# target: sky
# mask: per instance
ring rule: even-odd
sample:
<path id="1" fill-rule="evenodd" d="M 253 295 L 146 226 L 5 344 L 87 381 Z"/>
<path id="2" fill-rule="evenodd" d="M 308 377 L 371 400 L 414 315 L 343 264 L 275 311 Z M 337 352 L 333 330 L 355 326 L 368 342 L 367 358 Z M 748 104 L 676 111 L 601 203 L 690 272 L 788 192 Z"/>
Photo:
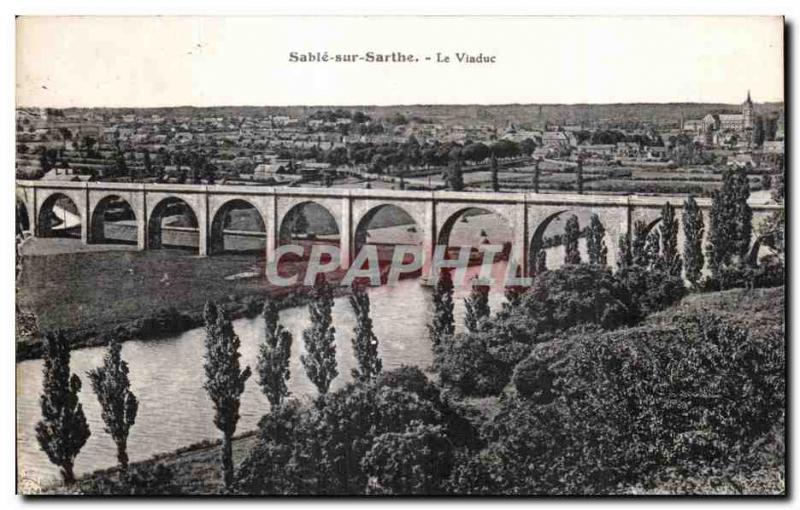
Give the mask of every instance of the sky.
<path id="1" fill-rule="evenodd" d="M 18 17 L 17 22 L 16 95 L 18 107 L 125 107 L 259 105 L 333 105 L 692 102 L 741 103 L 749 89 L 755 102 L 783 101 L 783 19 L 777 17 L 200 17 Z M 289 53 L 326 52 L 332 54 L 400 52 L 417 56 L 421 61 L 412 63 L 290 63 Z M 495 55 L 494 64 L 463 64 L 456 62 L 455 53 Z M 451 57 L 450 63 L 437 63 L 437 54 Z"/>

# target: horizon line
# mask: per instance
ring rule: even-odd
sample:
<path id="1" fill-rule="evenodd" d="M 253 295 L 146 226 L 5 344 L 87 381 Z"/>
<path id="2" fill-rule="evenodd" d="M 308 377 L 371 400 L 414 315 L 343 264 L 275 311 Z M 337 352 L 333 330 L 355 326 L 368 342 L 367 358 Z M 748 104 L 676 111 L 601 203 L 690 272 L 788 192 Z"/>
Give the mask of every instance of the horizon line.
<path id="1" fill-rule="evenodd" d="M 479 107 L 538 106 L 620 106 L 653 105 L 665 106 L 674 105 L 713 105 L 740 106 L 743 102 L 730 103 L 721 101 L 634 101 L 632 102 L 591 102 L 561 103 L 526 103 L 522 102 L 502 103 L 403 103 L 384 104 L 346 103 L 290 104 L 231 104 L 197 105 L 188 104 L 155 106 L 151 105 L 142 106 L 104 105 L 70 106 L 26 105 L 15 105 L 15 110 L 36 108 L 41 109 L 67 110 L 72 109 L 149 109 L 178 108 L 333 108 L 385 108 L 408 107 Z M 764 101 L 753 101 L 753 105 L 785 105 L 785 100 L 779 99 Z"/>

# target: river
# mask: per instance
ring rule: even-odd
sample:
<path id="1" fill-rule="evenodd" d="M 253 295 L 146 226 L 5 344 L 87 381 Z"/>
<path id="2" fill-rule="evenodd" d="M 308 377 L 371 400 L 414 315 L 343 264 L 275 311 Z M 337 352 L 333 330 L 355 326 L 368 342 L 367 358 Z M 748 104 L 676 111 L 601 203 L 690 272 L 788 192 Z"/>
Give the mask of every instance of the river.
<path id="1" fill-rule="evenodd" d="M 131 461 L 144 460 L 157 453 L 166 452 L 206 439 L 215 439 L 221 436 L 213 424 L 213 407 L 203 387 L 204 328 L 198 328 L 170 338 L 146 341 L 128 341 L 123 344 L 122 355 L 129 364 L 132 389 L 140 401 L 139 413 L 129 435 L 128 450 Z M 394 286 L 371 288 L 371 311 L 385 371 L 405 364 L 428 368 L 433 360 L 426 327 L 432 312 L 431 292 L 416 280 L 404 280 Z M 59 471 L 40 449 L 35 436 L 35 425 L 40 418 L 39 396 L 41 392 L 42 360 L 28 360 L 16 364 L 17 405 L 17 462 L 19 483 L 38 486 L 59 481 Z M 82 348 L 71 353 L 71 371 L 79 375 L 83 383 L 80 399 L 92 433 L 76 460 L 75 469 L 78 475 L 113 466 L 116 462 L 115 446 L 110 436 L 104 432 L 98 403 L 89 385 L 87 371 L 100 365 L 106 348 Z M 304 306 L 280 311 L 281 322 L 293 335 L 290 386 L 293 397 L 309 399 L 317 392 L 304 373 L 300 360 L 303 351 L 302 331 L 308 324 L 308 309 Z M 336 332 L 338 375 L 332 386 L 335 390 L 351 379 L 350 373 L 355 363 L 351 342 L 355 321 L 346 296 L 335 300 L 333 315 Z M 237 433 L 255 429 L 260 418 L 270 410 L 254 376 L 247 381 Z M 259 344 L 263 338 L 263 321 L 259 318 L 234 320 L 234 327 L 242 342 L 242 364 L 255 369 Z M 455 309 L 457 331 L 462 331 L 465 289 L 457 289 Z M 495 312 L 505 300 L 497 289 L 490 294 L 491 307 Z M 495 274 L 502 274 L 502 264 L 492 269 Z"/>

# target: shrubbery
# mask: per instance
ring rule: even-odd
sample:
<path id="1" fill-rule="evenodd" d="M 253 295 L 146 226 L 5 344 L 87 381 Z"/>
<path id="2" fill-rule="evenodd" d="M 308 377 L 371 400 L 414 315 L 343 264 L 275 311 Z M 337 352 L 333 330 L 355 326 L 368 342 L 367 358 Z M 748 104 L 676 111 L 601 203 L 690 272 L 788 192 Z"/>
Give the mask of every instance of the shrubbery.
<path id="1" fill-rule="evenodd" d="M 703 477 L 703 473 L 722 472 L 738 465 L 740 472 L 762 470 L 765 461 L 753 452 L 754 446 L 775 437 L 774 424 L 782 422 L 785 398 L 783 335 L 778 327 L 758 332 L 758 337 L 705 312 L 674 315 L 671 322 L 616 331 L 572 336 L 553 342 L 550 347 L 538 346 L 519 368 L 514 380 L 521 382 L 520 397 L 507 399 L 498 415 L 483 429 L 488 446 L 476 456 L 460 456 L 451 480 L 451 490 L 469 493 L 548 494 L 590 494 L 615 492 L 620 487 L 639 484 L 646 489 L 658 483 L 669 468 L 671 475 Z M 531 380 L 552 381 L 544 390 L 531 391 Z"/>
<path id="2" fill-rule="evenodd" d="M 173 483 L 173 473 L 171 469 L 163 464 L 142 464 L 131 467 L 127 472 L 119 472 L 116 477 L 109 475 L 100 475 L 86 479 L 80 483 L 77 489 L 80 494 L 89 495 L 111 495 L 116 496 L 139 495 L 176 495 L 181 494 L 180 487 Z"/>
<path id="3" fill-rule="evenodd" d="M 351 384 L 341 390 L 320 396 L 313 407 L 302 409 L 292 403 L 261 420 L 259 443 L 245 461 L 238 475 L 237 489 L 249 494 L 361 494 L 369 490 L 383 493 L 412 488 L 432 495 L 443 491 L 441 485 L 448 475 L 454 446 L 450 437 L 465 440 L 475 435 L 469 424 L 444 402 L 435 386 L 424 380 L 424 375 L 416 369 L 407 368 L 398 373 L 389 372 L 375 382 Z M 422 445 L 428 449 L 400 459 L 388 452 L 391 445 L 408 450 Z M 410 479 L 401 479 L 392 474 L 393 466 L 415 476 Z"/>
<path id="4" fill-rule="evenodd" d="M 484 329 L 476 333 L 459 335 L 436 350 L 436 366 L 445 385 L 456 388 L 464 394 L 482 396 L 499 394 L 510 380 L 515 366 L 529 354 L 534 345 L 551 340 L 571 328 L 608 330 L 636 323 L 648 314 L 664 309 L 682 298 L 687 293 L 681 278 L 662 271 L 645 269 L 634 266 L 622 269 L 616 273 L 599 266 L 583 265 L 571 265 L 537 275 L 532 287 L 520 297 L 516 306 L 507 307 L 505 311 L 484 324 Z M 532 378 L 532 382 L 548 375 L 542 373 Z"/>

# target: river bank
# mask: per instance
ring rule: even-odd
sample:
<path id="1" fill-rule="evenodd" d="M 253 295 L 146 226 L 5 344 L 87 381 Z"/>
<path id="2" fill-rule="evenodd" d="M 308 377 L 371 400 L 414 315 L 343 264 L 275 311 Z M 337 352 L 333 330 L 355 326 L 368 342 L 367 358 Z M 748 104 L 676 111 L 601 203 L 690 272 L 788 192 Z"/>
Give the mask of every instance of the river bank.
<path id="1" fill-rule="evenodd" d="M 270 284 L 264 276 L 264 259 L 250 254 L 225 254 L 212 257 L 199 257 L 182 250 L 155 250 L 146 252 L 128 251 L 104 251 L 23 256 L 17 291 L 17 304 L 22 311 L 36 316 L 38 333 L 22 337 L 23 329 L 18 327 L 16 361 L 41 357 L 42 336 L 49 331 L 62 330 L 75 348 L 102 346 L 113 336 L 121 341 L 158 339 L 187 331 L 202 325 L 205 301 L 212 300 L 224 306 L 233 319 L 258 315 L 267 297 L 277 299 L 280 309 L 307 304 L 307 288 L 302 286 L 280 287 Z M 77 244 L 80 240 L 66 239 L 30 239 L 25 249 L 35 253 L 37 242 L 45 252 L 53 244 Z M 282 274 L 303 274 L 306 265 L 302 262 L 287 262 L 281 270 Z M 339 271 L 330 274 L 329 279 L 336 284 L 345 274 Z M 240 274 L 255 274 L 260 276 L 242 278 L 228 278 Z M 336 295 L 344 295 L 349 290 L 336 286 Z"/>

